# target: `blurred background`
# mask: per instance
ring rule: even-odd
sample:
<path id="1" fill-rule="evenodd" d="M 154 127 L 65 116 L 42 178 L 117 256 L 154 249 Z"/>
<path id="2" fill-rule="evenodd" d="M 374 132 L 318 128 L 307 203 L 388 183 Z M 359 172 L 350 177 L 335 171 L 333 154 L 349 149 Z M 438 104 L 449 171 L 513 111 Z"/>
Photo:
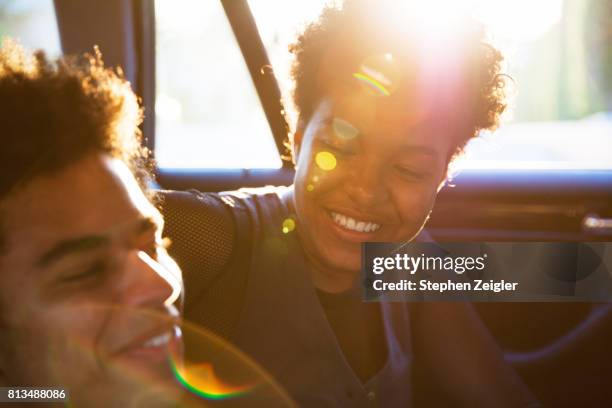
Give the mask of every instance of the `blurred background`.
<path id="1" fill-rule="evenodd" d="M 461 0 L 487 26 L 495 44 L 502 48 L 507 57 L 506 71 L 514 80 L 511 89 L 511 106 L 500 129 L 493 134 L 484 134 L 470 143 L 465 155 L 457 164 L 458 168 L 523 169 L 612 169 L 612 1 L 605 0 Z M 268 124 L 238 46 L 219 2 L 196 0 L 154 0 L 156 15 L 156 157 L 161 168 L 280 168 L 281 164 Z M 288 98 L 290 90 L 287 79 L 289 61 L 287 47 L 304 23 L 316 17 L 325 0 L 285 0 L 281 2 L 266 0 L 248 0 L 270 60 L 273 70 L 279 79 L 282 93 Z M 50 55 L 60 55 L 61 49 L 52 0 L 0 0 L 0 35 L 17 36 L 26 46 L 45 49 Z M 295 120 L 287 110 L 289 121 Z"/>

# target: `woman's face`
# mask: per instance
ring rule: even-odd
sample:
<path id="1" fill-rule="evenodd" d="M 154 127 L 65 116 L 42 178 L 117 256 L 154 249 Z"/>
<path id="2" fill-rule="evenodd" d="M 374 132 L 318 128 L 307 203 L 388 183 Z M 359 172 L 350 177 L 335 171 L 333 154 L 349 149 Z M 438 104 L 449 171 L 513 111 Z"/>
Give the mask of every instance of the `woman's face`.
<path id="1" fill-rule="evenodd" d="M 437 192 L 445 179 L 452 136 L 443 120 L 436 120 L 429 115 L 415 115 L 401 98 L 384 99 L 352 93 L 343 98 L 326 98 L 319 103 L 308 122 L 298 129 L 295 141 L 297 166 L 294 187 L 294 201 L 298 222 L 298 234 L 309 259 L 318 268 L 330 270 L 358 271 L 361 266 L 361 242 L 395 242 L 408 241 L 416 236 L 426 221 L 434 203 Z"/>

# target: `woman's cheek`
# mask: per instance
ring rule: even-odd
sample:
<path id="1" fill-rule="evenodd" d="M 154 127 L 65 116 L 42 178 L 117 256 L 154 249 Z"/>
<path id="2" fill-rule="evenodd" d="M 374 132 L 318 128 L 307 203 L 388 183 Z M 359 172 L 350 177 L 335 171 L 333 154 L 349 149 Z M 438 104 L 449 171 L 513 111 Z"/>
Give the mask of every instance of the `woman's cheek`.
<path id="1" fill-rule="evenodd" d="M 332 190 L 341 188 L 341 181 L 346 179 L 348 169 L 350 169 L 350 159 L 340 157 L 336 154 L 323 149 L 313 151 L 313 155 L 311 156 L 307 167 L 303 173 L 299 176 L 299 186 L 308 193 L 317 193 L 328 192 Z"/>
<path id="2" fill-rule="evenodd" d="M 397 203 L 396 206 L 400 215 L 400 221 L 402 225 L 399 232 L 402 236 L 397 238 L 401 240 L 410 239 L 412 235 L 418 231 L 426 220 L 432 209 L 435 202 L 435 188 L 430 188 L 422 185 L 420 186 L 416 185 L 411 188 L 398 192 L 393 196 Z"/>

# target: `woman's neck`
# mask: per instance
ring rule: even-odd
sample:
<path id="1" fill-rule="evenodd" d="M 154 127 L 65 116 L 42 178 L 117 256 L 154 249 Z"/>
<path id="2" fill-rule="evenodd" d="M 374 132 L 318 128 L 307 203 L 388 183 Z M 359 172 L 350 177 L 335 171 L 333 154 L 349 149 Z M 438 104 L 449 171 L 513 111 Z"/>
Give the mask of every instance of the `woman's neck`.
<path id="1" fill-rule="evenodd" d="M 339 293 L 347 291 L 353 286 L 359 274 L 358 271 L 354 271 L 335 269 L 323 266 L 318 264 L 306 254 L 307 266 L 309 274 L 314 286 L 319 290 L 330 293 Z"/>

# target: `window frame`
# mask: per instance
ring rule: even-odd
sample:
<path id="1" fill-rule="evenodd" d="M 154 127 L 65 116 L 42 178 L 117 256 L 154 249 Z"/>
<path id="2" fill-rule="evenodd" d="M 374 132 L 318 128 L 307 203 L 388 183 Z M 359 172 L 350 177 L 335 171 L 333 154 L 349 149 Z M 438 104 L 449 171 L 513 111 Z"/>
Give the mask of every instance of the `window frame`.
<path id="1" fill-rule="evenodd" d="M 256 24 L 246 0 L 219 0 L 227 19 L 249 73 L 275 143 L 277 152 L 282 162 L 281 169 L 248 169 L 244 168 L 222 169 L 201 168 L 197 169 L 157 169 L 160 181 L 177 178 L 184 184 L 190 179 L 201 180 L 208 180 L 213 183 L 215 179 L 239 185 L 241 180 L 258 185 L 264 180 L 274 179 L 284 184 L 290 183 L 294 172 L 291 161 L 281 159 L 289 154 L 285 144 L 289 129 L 287 122 L 283 114 L 284 110 L 281 99 L 280 89 L 271 69 L 267 69 L 271 64 L 257 28 Z M 144 87 L 138 90 L 148 111 L 143 124 L 144 135 L 147 135 L 147 146 L 155 152 L 155 82 L 156 78 L 155 63 L 155 19 L 154 0 L 134 0 L 138 8 L 136 25 L 141 36 L 139 55 L 143 61 L 139 74 Z"/>

